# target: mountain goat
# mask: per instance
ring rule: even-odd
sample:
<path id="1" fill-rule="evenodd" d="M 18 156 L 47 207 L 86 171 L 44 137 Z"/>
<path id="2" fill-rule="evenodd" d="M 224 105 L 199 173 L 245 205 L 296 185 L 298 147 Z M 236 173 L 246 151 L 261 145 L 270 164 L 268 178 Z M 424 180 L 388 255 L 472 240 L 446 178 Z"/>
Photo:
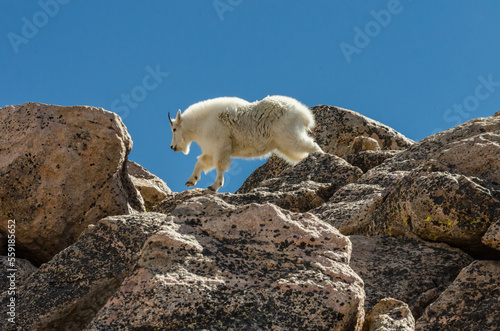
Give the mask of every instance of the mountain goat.
<path id="1" fill-rule="evenodd" d="M 174 121 L 168 114 L 173 134 L 171 149 L 175 151 L 181 151 L 187 155 L 190 149 L 191 142 L 196 142 L 200 147 L 202 151 L 191 175 L 185 185 L 191 187 L 197 183 L 201 175 L 201 171 L 207 172 L 215 167 L 217 172 L 216 181 L 207 188 L 216 192 L 223 184 L 224 180 L 223 173 L 229 169 L 232 157 L 252 158 L 265 156 L 273 152 L 291 164 L 295 164 L 307 156 L 311 152 L 323 152 L 320 148 L 308 134 L 315 124 L 314 117 L 310 110 L 295 99 L 283 96 L 268 96 L 262 100 L 251 103 L 237 97 L 224 97 L 207 100 L 191 105 L 182 115 L 180 109 Z"/>

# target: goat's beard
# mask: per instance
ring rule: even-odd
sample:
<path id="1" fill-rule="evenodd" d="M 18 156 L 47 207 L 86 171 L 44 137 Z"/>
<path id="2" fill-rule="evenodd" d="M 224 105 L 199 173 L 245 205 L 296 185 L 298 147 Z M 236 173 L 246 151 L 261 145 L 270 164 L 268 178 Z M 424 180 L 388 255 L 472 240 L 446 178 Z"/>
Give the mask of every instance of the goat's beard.
<path id="1" fill-rule="evenodd" d="M 190 148 L 191 142 L 187 144 L 185 148 L 182 149 L 182 152 L 186 155 L 188 155 L 190 151 Z"/>

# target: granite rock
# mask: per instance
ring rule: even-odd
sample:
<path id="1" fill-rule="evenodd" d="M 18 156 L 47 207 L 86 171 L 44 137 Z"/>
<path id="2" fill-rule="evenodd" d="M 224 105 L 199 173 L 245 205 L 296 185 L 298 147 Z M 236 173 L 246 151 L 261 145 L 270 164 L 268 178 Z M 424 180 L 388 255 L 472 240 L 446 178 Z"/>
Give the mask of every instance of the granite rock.
<path id="1" fill-rule="evenodd" d="M 28 261 L 23 259 L 4 256 L 0 256 L 0 286 L 1 292 L 7 291 L 12 288 L 15 290 L 15 288 L 23 284 L 28 277 L 38 269 Z"/>
<path id="2" fill-rule="evenodd" d="M 0 109 L 0 200 L 0 213 L 3 217 L 16 220 L 16 242 L 18 257 L 24 257 L 37 264 L 47 261 L 60 251 L 75 242 L 82 231 L 89 225 L 108 215 L 126 214 L 144 210 L 142 199 L 130 180 L 125 167 L 127 156 L 132 147 L 132 141 L 121 119 L 115 114 L 100 108 L 81 106 L 67 107 L 34 103 L 27 103 L 19 106 L 7 106 Z M 1 221 L 0 232 L 7 233 L 7 222 Z"/>
<path id="3" fill-rule="evenodd" d="M 150 210 L 154 206 L 168 197 L 173 193 L 163 180 L 151 173 L 140 165 L 132 161 L 127 161 L 127 172 L 133 184 L 138 190 L 143 198 L 146 210 Z"/>
<path id="4" fill-rule="evenodd" d="M 95 225 L 90 225 L 75 243 L 59 253 L 50 261 L 44 264 L 23 283 L 18 286 L 16 296 L 16 325 L 18 330 L 81 330 L 94 316 L 118 288 L 123 280 L 132 270 L 139 257 L 140 251 L 147 239 L 153 234 L 158 231 L 161 225 L 165 223 L 166 216 L 159 214 L 136 214 L 138 215 L 116 216 L 105 218 Z M 0 297 L 1 306 L 5 308 L 10 298 L 9 294 L 5 292 Z M 10 323 L 3 317 L 0 321 L 0 330 L 9 330 Z"/>
<path id="5" fill-rule="evenodd" d="M 402 151 L 383 150 L 377 151 L 366 150 L 368 151 L 363 151 L 354 154 L 350 154 L 345 157 L 346 161 L 354 166 L 359 167 L 365 174 L 369 170 L 378 166 L 384 162 L 387 159 L 391 158 Z"/>
<path id="6" fill-rule="evenodd" d="M 369 170 L 355 183 L 340 189 L 323 205 L 313 211 L 316 215 L 337 227 L 343 234 L 384 235 L 410 236 L 415 234 L 427 240 L 443 242 L 460 247 L 477 256 L 485 255 L 486 247 L 480 240 L 490 226 L 498 220 L 500 215 L 500 172 L 500 157 L 500 117 L 491 117 L 474 119 L 452 129 L 430 136 L 388 159 L 378 166 Z"/>
<path id="7" fill-rule="evenodd" d="M 362 331 L 415 331 L 415 320 L 407 304 L 399 300 L 391 298 L 384 298 L 377 304 L 366 318 L 363 327 Z"/>
<path id="8" fill-rule="evenodd" d="M 500 220 L 495 223 L 489 227 L 489 228 L 485 234 L 482 238 L 482 243 L 494 249 L 499 250 L 500 250 Z"/>
<path id="9" fill-rule="evenodd" d="M 430 243 L 417 238 L 400 238 L 375 236 L 371 237 L 359 236 L 349 236 L 353 246 L 350 266 L 364 280 L 366 293 L 365 310 L 366 314 L 381 300 L 386 297 L 394 298 L 407 303 L 414 317 L 417 318 L 421 316 L 425 308 L 437 298 L 453 281 L 463 268 L 469 265 L 474 260 L 469 256 L 460 250 L 441 243 Z"/>
<path id="10" fill-rule="evenodd" d="M 352 148 L 356 139 L 361 142 L 363 137 L 370 138 L 378 142 L 380 150 L 403 150 L 413 145 L 413 141 L 407 138 L 393 129 L 379 122 L 353 111 L 333 106 L 320 105 L 310 108 L 314 114 L 317 124 L 313 131 L 313 136 L 324 152 L 330 153 L 338 156 L 343 157 L 354 152 Z"/>
<path id="11" fill-rule="evenodd" d="M 351 247 L 349 240 L 332 227 L 310 214 L 293 214 L 271 204 L 235 206 L 228 204 L 213 194 L 194 198 L 177 206 L 171 213 L 168 223 L 148 239 L 141 252 L 141 257 L 132 274 L 126 278 L 119 289 L 99 312 L 86 329 L 90 330 L 130 328 L 139 329 L 181 329 L 185 328 L 210 330 L 231 329 L 316 329 L 353 330 L 361 327 L 363 312 L 362 306 L 364 296 L 361 279 L 348 266 Z"/>
<path id="12" fill-rule="evenodd" d="M 428 331 L 437 330 L 473 330 L 490 331 L 497 330 L 500 323 L 500 261 L 475 261 L 470 265 L 463 269 L 453 283 L 441 294 L 437 300 L 427 307 L 422 317 L 417 320 L 416 330 Z"/>

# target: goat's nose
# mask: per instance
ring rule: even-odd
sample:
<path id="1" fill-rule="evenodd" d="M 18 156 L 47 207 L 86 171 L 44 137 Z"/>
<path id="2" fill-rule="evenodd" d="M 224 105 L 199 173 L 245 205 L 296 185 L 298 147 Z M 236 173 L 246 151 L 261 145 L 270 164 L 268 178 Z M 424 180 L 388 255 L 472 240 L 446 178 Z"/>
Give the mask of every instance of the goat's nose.
<path id="1" fill-rule="evenodd" d="M 173 145 L 172 144 L 170 147 L 173 151 L 174 149 Z"/>

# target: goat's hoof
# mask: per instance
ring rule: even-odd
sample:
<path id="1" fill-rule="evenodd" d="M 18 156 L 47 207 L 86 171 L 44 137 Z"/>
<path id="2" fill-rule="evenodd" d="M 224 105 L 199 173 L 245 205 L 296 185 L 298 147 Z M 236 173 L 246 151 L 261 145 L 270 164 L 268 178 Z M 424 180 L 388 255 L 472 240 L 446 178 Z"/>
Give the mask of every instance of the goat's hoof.
<path id="1" fill-rule="evenodd" d="M 213 192 L 217 192 L 218 189 L 216 189 L 212 186 L 209 186 L 207 189 Z"/>
<path id="2" fill-rule="evenodd" d="M 193 182 L 189 181 L 188 181 L 184 184 L 188 187 L 193 187 L 195 184 Z"/>

